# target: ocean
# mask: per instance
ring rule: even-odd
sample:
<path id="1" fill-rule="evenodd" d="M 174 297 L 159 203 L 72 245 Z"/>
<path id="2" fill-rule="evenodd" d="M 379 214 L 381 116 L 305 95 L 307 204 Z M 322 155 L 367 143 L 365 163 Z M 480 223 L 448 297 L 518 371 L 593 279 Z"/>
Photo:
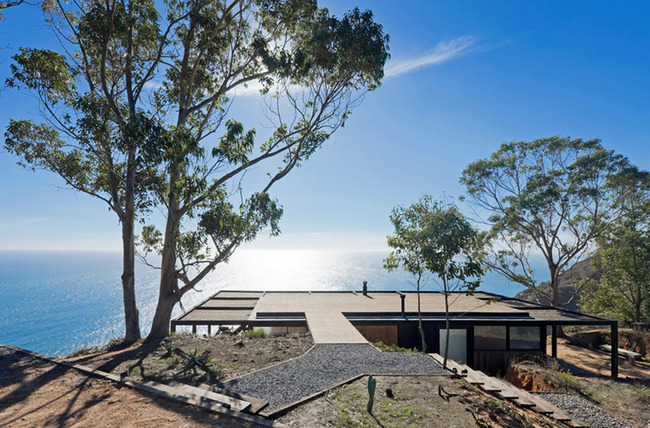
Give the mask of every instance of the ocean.
<path id="1" fill-rule="evenodd" d="M 0 251 L 0 344 L 8 344 L 50 355 L 63 355 L 85 346 L 99 346 L 124 335 L 123 308 L 120 277 L 121 273 L 121 253 L 114 252 Z M 197 291 L 189 293 L 181 300 L 186 311 L 221 289 L 274 290 L 361 290 L 362 281 L 368 281 L 369 290 L 415 290 L 411 276 L 403 271 L 386 272 L 381 261 L 388 255 L 384 252 L 345 252 L 278 250 L 241 250 L 234 254 L 229 263 L 219 266 L 198 285 Z M 136 271 L 136 290 L 142 333 L 147 334 L 155 309 L 158 287 L 159 271 L 137 262 Z M 499 275 L 491 273 L 484 277 L 480 290 L 511 296 L 522 290 L 521 286 L 509 283 Z M 438 284 L 430 277 L 423 290 L 438 290 Z M 184 311 L 177 305 L 173 317 Z"/>

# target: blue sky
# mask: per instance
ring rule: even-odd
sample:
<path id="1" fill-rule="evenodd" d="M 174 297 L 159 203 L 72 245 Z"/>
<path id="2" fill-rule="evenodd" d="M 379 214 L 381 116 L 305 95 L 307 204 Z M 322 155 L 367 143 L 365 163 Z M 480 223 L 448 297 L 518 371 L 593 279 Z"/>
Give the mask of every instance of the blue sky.
<path id="1" fill-rule="evenodd" d="M 604 146 L 624 155 L 641 168 L 650 170 L 650 86 L 648 74 L 650 59 L 650 2 L 622 2 L 408 1 L 320 1 L 338 16 L 354 5 L 371 10 L 390 36 L 391 58 L 382 87 L 368 95 L 349 120 L 312 159 L 274 187 L 274 194 L 285 208 L 281 238 L 259 238 L 252 248 L 371 250 L 385 249 L 385 237 L 392 232 L 388 218 L 393 205 L 413 203 L 421 194 L 458 197 L 464 192 L 457 180 L 466 165 L 492 153 L 505 141 L 534 139 L 556 135 L 602 139 Z M 29 172 L 16 165 L 13 157 L 0 150 L 0 249 L 120 249 L 120 229 L 115 216 L 101 201 L 63 189 L 61 180 L 47 172 Z M 0 80 L 8 76 L 10 57 L 20 46 L 57 47 L 49 32 L 42 26 L 37 8 L 23 7 L 5 11 L 6 21 L 0 24 Z M 4 130 L 10 117 L 40 119 L 35 99 L 26 94 L 4 89 L 0 94 L 0 125 Z M 252 125 L 261 127 L 260 102 L 254 98 L 241 94 L 238 107 Z"/>

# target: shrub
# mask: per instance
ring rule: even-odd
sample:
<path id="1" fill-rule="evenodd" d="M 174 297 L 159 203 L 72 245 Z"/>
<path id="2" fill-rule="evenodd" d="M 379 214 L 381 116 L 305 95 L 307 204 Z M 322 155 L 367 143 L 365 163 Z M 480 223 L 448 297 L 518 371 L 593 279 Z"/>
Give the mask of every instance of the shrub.
<path id="1" fill-rule="evenodd" d="M 256 328 L 258 329 L 247 330 L 242 333 L 242 337 L 249 338 L 266 338 L 267 334 L 265 330 L 261 328 Z"/>

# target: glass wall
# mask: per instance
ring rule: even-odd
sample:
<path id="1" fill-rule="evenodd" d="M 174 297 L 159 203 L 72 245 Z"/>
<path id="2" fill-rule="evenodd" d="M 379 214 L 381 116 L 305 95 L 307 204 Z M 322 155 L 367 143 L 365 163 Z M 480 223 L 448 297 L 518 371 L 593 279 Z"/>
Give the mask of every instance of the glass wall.
<path id="1" fill-rule="evenodd" d="M 474 326 L 474 336 L 475 350 L 506 350 L 506 326 Z"/>
<path id="2" fill-rule="evenodd" d="M 540 326 L 534 326 L 530 327 L 526 326 L 510 326 L 509 348 L 515 350 L 525 350 L 540 349 Z"/>
<path id="3" fill-rule="evenodd" d="M 476 351 L 515 350 L 535 350 L 540 349 L 540 326 L 491 326 L 493 325 L 483 326 L 479 325 L 474 327 L 474 347 Z"/>

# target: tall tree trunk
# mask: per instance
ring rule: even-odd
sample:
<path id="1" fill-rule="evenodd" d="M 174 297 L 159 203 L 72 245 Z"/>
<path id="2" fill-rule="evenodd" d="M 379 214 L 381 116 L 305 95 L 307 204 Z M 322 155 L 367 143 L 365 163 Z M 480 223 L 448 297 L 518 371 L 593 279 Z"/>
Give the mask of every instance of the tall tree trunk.
<path id="1" fill-rule="evenodd" d="M 422 348 L 422 352 L 425 353 L 427 352 L 426 342 L 424 332 L 422 321 L 421 304 L 421 300 L 420 285 L 418 280 L 417 293 L 418 316 L 418 328 L 420 333 L 421 339 Z"/>
<path id="2" fill-rule="evenodd" d="M 445 350 L 443 358 L 443 369 L 447 369 L 447 364 L 449 347 L 450 327 L 449 307 L 448 298 L 448 292 L 446 280 L 443 276 L 443 284 L 445 304 L 445 318 L 446 322 L 445 323 L 446 329 L 445 346 Z"/>
<path id="3" fill-rule="evenodd" d="M 551 297 L 551 305 L 559 308 L 559 285 L 557 267 L 549 262 L 550 277 Z"/>
<path id="4" fill-rule="evenodd" d="M 124 217 L 122 221 L 123 261 L 123 272 L 122 277 L 123 297 L 125 317 L 125 333 L 124 344 L 129 344 L 133 343 L 141 338 L 139 322 L 139 312 L 136 305 L 135 286 L 135 254 L 134 225 L 135 205 L 133 192 L 135 184 L 134 156 L 130 153 L 128 162 L 127 179 L 125 194 L 125 206 Z"/>
<path id="5" fill-rule="evenodd" d="M 642 320 L 641 309 L 643 297 L 642 296 L 642 287 L 638 282 L 636 286 L 637 288 L 637 295 L 634 304 L 634 310 L 635 312 L 634 317 L 634 321 L 637 322 L 641 322 Z"/>
<path id="6" fill-rule="evenodd" d="M 170 192 L 168 208 L 168 213 L 164 238 L 161 266 L 161 272 L 160 283 L 157 307 L 152 324 L 151 330 L 147 338 L 148 341 L 157 341 L 162 339 L 169 334 L 170 323 L 172 311 L 175 305 L 179 301 L 181 296 L 178 295 L 178 279 L 176 269 L 176 247 L 180 218 L 178 197 L 175 192 L 176 184 L 178 180 L 178 172 L 173 165 L 170 174 Z"/>

